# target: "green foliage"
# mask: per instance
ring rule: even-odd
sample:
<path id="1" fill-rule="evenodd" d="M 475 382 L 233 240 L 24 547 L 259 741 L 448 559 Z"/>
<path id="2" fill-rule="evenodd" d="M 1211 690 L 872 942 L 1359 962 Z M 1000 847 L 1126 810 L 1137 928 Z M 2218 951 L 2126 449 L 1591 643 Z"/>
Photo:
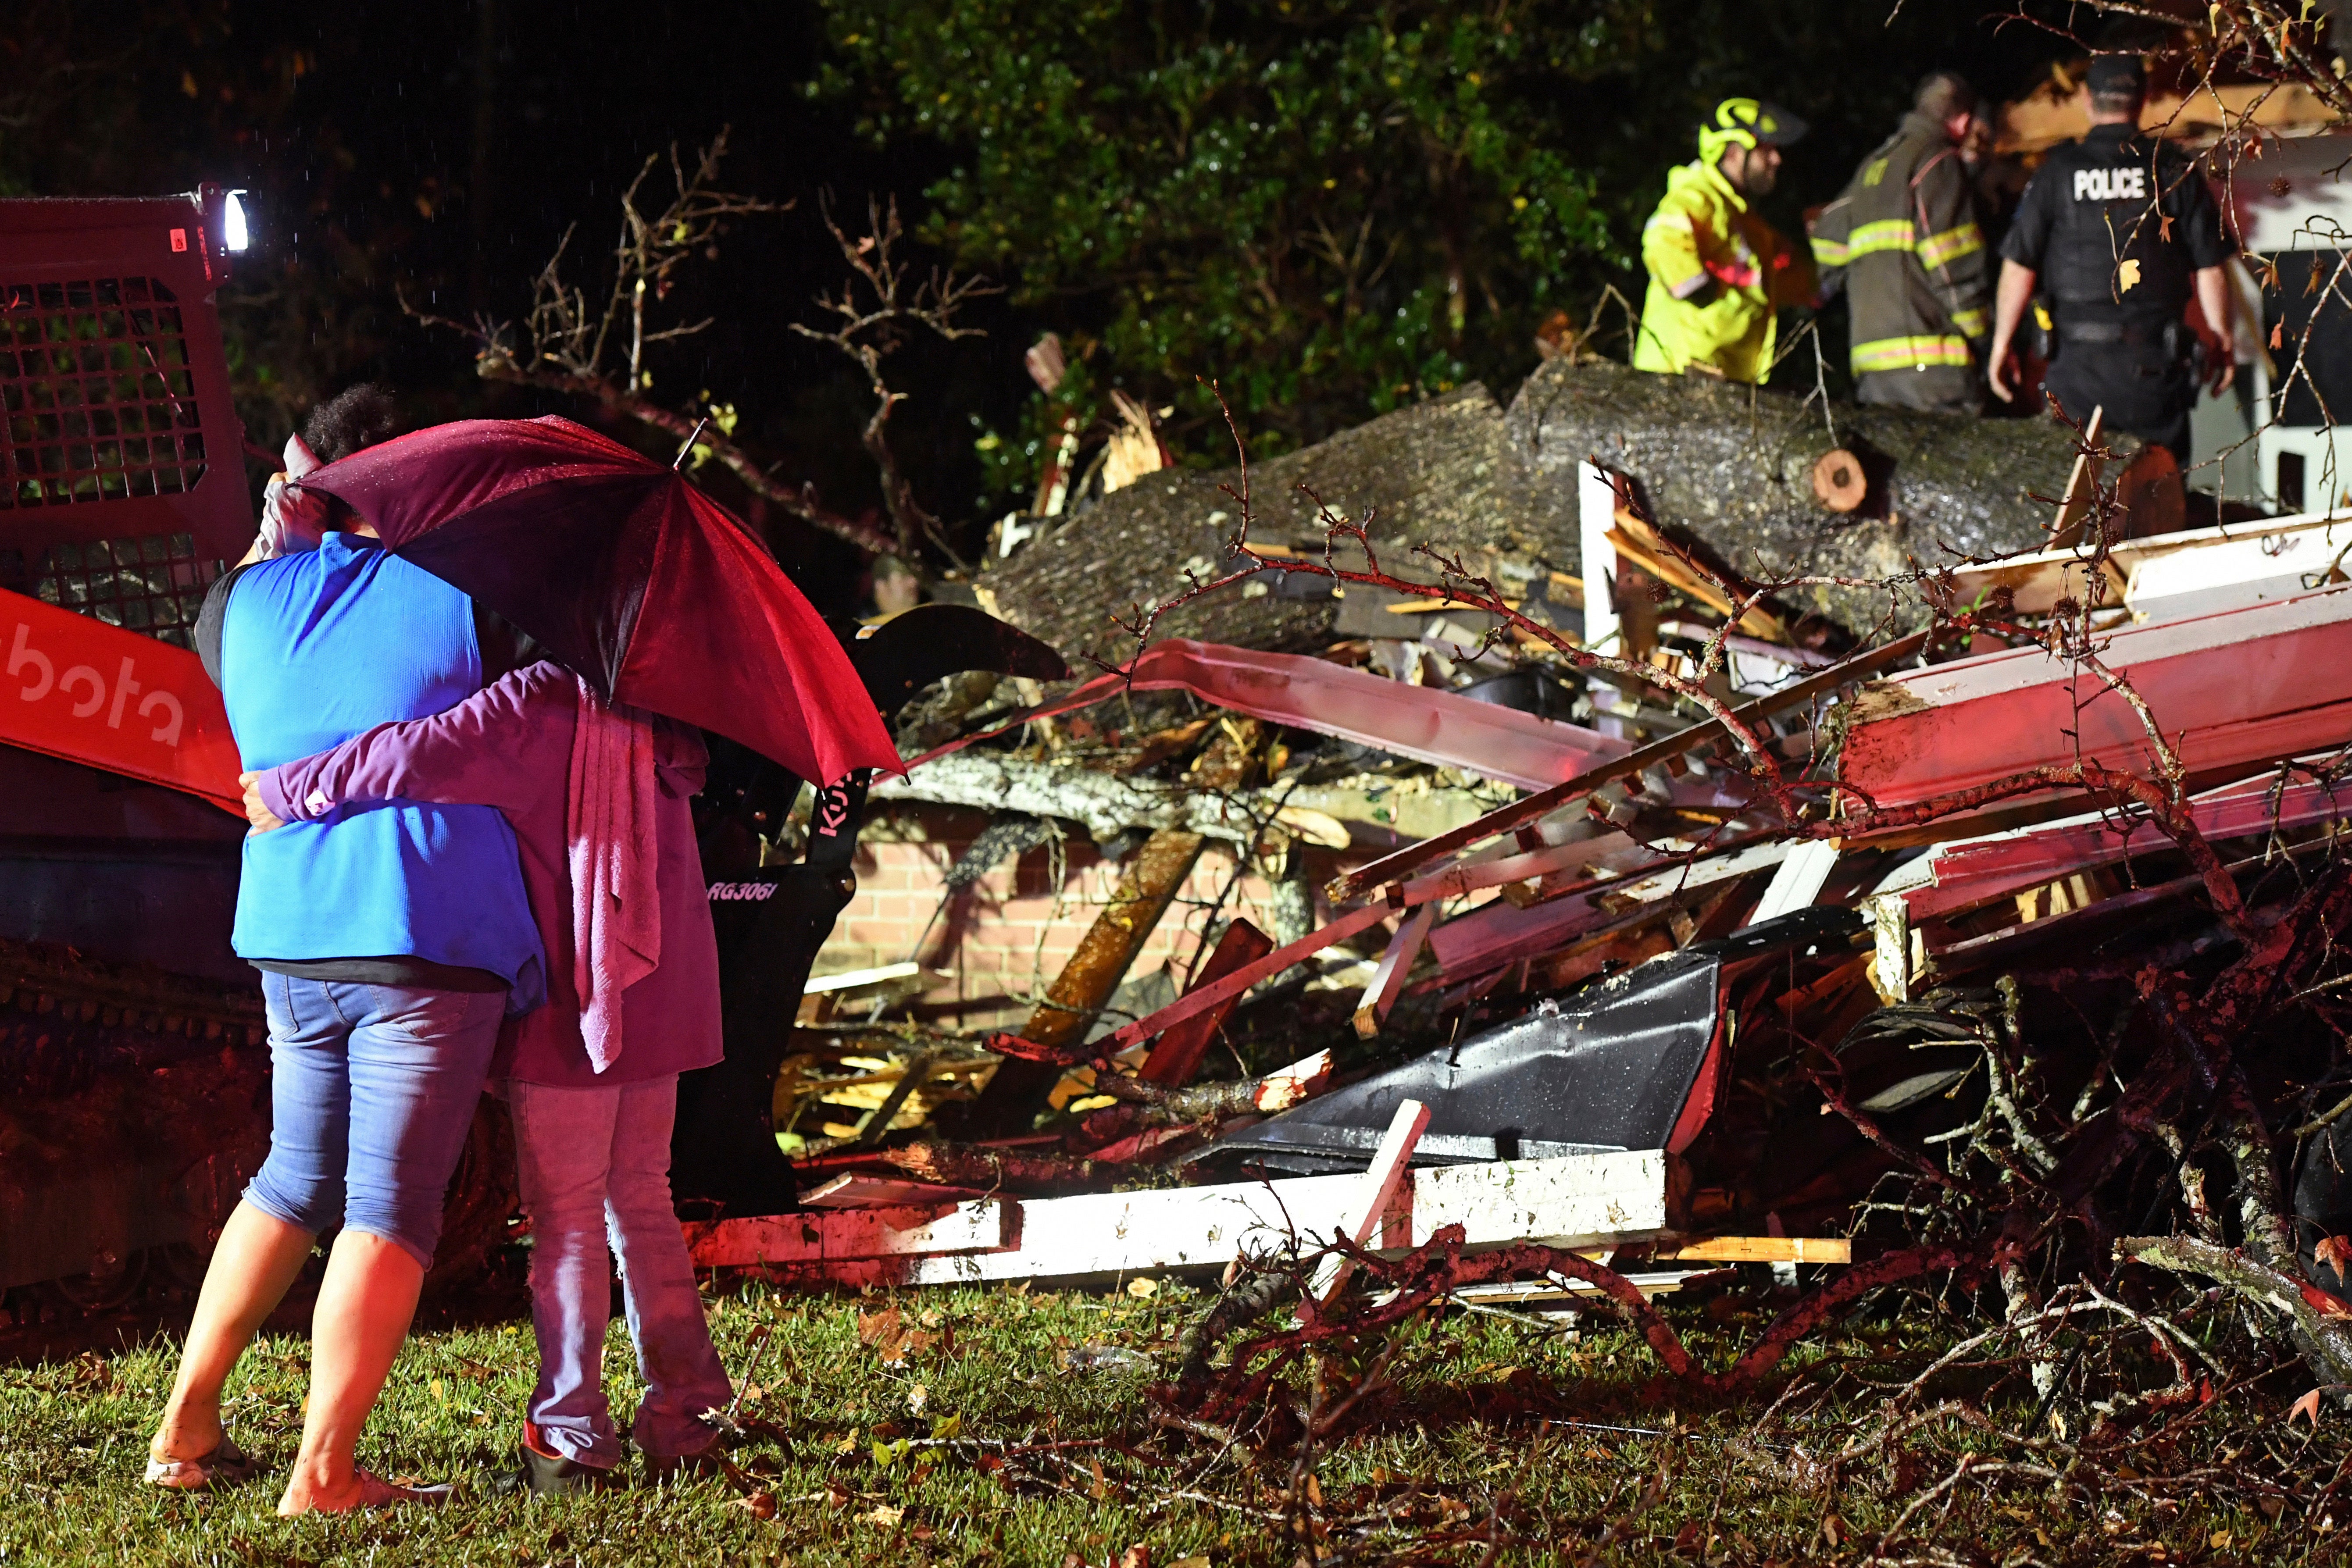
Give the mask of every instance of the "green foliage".
<path id="1" fill-rule="evenodd" d="M 927 240 L 1013 285 L 1015 301 L 1061 328 L 1096 381 L 1213 419 L 1214 401 L 1193 379 L 1218 380 L 1264 450 L 1277 450 L 1525 358 L 1528 335 L 1581 264 L 1610 246 L 1590 177 L 1564 157 L 1555 88 L 1564 51 L 1588 65 L 1591 47 L 1551 23 L 1425 0 L 1376 6 L 1329 0 L 1218 9 L 1186 4 L 1041 6 L 994 0 L 841 0 L 828 21 L 839 62 L 813 90 L 863 90 L 861 131 L 878 141 L 930 136 L 956 151 L 957 166 L 930 186 Z M 1059 420 L 1041 411 L 1017 450 Z M 1092 389 L 1062 400 L 1093 415 Z"/>
<path id="2" fill-rule="evenodd" d="M 1033 403 L 1022 425 L 980 453 L 993 495 L 1024 500 L 1068 409 L 1101 433 L 1099 396 L 1111 386 L 1180 410 L 1178 450 L 1197 461 L 1224 463 L 1232 452 L 1203 379 L 1220 382 L 1256 453 L 1273 454 L 1475 377 L 1504 391 L 1533 364 L 1532 332 L 1557 308 L 1587 325 L 1608 284 L 1639 299 L 1639 231 L 1710 106 L 1734 93 L 1773 98 L 1813 123 L 1765 210 L 1792 234 L 1901 117 L 1916 78 L 1933 66 L 1958 66 L 1997 99 L 2027 89 L 2066 43 L 2053 34 L 1993 28 L 1979 0 L 1276 0 L 1241 6 L 1178 0 L 1041 5 L 1007 0 L 826 0 L 831 59 L 808 90 L 855 106 L 860 133 L 880 148 L 948 158 L 949 172 L 929 183 L 922 235 L 955 260 L 1005 280 L 1036 325 L 1058 330 L 1091 383 Z M 1620 353 L 1625 321 L 1612 310 L 1601 319 L 1601 347 Z"/>

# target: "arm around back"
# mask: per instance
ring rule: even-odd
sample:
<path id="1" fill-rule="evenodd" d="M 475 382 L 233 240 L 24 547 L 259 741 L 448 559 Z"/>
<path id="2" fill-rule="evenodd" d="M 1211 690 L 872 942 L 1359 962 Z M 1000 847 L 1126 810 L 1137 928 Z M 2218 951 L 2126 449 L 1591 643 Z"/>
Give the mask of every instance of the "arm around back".
<path id="1" fill-rule="evenodd" d="M 331 749 L 261 772 L 254 787 L 268 811 L 289 823 L 322 816 L 342 805 L 397 799 L 435 803 L 486 805 L 511 811 L 529 806 L 551 790 L 560 796 L 566 785 L 568 758 L 578 699 L 575 676 L 544 661 L 509 675 L 467 700 L 429 718 L 376 726 Z"/>

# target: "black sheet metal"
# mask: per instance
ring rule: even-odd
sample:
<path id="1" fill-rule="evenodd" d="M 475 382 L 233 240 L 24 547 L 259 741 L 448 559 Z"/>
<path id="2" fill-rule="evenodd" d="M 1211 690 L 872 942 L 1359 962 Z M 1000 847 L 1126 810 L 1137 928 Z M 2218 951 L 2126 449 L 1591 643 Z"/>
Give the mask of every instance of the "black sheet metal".
<path id="1" fill-rule="evenodd" d="M 1199 1152 L 1194 1161 L 1237 1155 L 1273 1168 L 1311 1174 L 1360 1169 L 1367 1164 L 1402 1100 L 1412 1097 L 1430 1106 L 1431 1119 L 1413 1158 L 1420 1165 L 1545 1157 L 1666 1146 L 1721 1025 L 1725 969 L 1779 949 L 1843 947 L 1858 920 L 1849 910 L 1804 909 L 1726 938 L 1659 957 L 1560 999 L 1543 1001 L 1520 1017 L 1242 1131 Z"/>

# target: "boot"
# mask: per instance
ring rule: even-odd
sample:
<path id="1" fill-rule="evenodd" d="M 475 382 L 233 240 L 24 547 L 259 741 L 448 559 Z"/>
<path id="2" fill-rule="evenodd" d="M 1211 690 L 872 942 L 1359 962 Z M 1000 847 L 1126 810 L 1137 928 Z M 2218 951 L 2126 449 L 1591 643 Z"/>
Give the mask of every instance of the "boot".
<path id="1" fill-rule="evenodd" d="M 513 1479 L 513 1485 L 538 1496 L 562 1495 L 625 1486 L 625 1478 L 616 1468 L 591 1465 L 564 1457 L 546 1445 L 535 1423 L 525 1420 L 521 1444 L 521 1467 Z"/>

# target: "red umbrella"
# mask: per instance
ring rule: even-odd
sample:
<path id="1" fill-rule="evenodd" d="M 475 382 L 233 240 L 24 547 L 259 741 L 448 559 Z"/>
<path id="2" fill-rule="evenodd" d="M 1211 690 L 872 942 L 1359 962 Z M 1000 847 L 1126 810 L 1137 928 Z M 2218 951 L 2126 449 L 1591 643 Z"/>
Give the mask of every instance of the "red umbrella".
<path id="1" fill-rule="evenodd" d="M 300 484 L 342 499 L 373 526 L 386 547 L 505 616 L 614 701 L 647 708 L 734 738 L 819 784 L 859 768 L 898 769 L 898 755 L 837 639 L 763 548 L 730 515 L 677 473 L 576 423 L 552 416 L 524 421 L 473 420 L 435 426 L 371 447 L 306 475 Z"/>

